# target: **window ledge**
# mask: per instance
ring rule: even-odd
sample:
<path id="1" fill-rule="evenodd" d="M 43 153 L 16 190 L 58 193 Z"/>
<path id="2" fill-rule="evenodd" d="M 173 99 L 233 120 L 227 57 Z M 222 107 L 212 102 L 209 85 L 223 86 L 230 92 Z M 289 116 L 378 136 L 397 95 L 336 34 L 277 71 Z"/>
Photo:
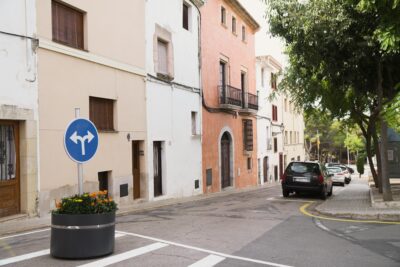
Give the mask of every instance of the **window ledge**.
<path id="1" fill-rule="evenodd" d="M 119 131 L 115 130 L 99 130 L 98 128 L 98 132 L 101 133 L 119 133 Z"/>
<path id="2" fill-rule="evenodd" d="M 228 27 L 226 23 L 221 23 L 221 27 L 222 26 L 227 29 Z"/>

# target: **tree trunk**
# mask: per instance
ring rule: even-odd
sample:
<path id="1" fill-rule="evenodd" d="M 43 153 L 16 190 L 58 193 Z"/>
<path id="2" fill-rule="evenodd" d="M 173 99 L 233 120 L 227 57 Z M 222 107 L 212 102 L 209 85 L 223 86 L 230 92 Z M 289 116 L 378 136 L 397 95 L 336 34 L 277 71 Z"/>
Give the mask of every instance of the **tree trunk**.
<path id="1" fill-rule="evenodd" d="M 382 181 L 383 201 L 393 201 L 391 190 L 390 181 L 387 172 L 388 165 L 387 146 L 387 123 L 383 117 L 381 116 L 381 153 L 381 165 Z M 378 106 L 380 112 L 383 108 L 383 98 L 382 75 L 382 64 L 379 60 L 378 65 L 378 84 L 377 88 L 378 102 Z"/>
<path id="2" fill-rule="evenodd" d="M 367 136 L 366 139 L 366 149 L 368 161 L 375 185 L 376 188 L 379 188 L 379 183 L 377 174 L 372 160 L 371 140 L 371 136 Z"/>
<path id="3" fill-rule="evenodd" d="M 380 149 L 379 145 L 379 141 L 378 136 L 376 130 L 375 130 L 373 135 L 372 138 L 375 151 L 376 158 L 377 162 L 377 177 L 378 183 L 379 193 L 383 193 L 382 188 L 382 166 Z"/>

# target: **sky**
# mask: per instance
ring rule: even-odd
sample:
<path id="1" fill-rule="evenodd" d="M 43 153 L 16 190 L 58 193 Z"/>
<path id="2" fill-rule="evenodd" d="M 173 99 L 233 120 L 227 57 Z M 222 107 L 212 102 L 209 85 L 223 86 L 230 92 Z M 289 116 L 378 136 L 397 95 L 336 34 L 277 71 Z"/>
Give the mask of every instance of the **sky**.
<path id="1" fill-rule="evenodd" d="M 256 56 L 270 55 L 277 59 L 284 67 L 287 63 L 286 57 L 283 53 L 284 47 L 284 43 L 280 39 L 273 37 L 269 34 L 269 28 L 265 16 L 266 6 L 264 0 L 239 0 L 239 1 L 253 17 L 257 21 L 260 26 L 260 30 L 256 34 L 256 41 L 255 50 Z"/>

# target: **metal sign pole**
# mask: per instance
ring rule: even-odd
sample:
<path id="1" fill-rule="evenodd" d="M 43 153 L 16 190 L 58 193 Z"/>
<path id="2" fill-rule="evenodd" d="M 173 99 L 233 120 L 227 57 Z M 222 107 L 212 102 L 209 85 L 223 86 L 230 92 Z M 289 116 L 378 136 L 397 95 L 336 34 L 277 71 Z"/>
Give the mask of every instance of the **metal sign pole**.
<path id="1" fill-rule="evenodd" d="M 79 194 L 82 195 L 83 193 L 83 167 L 82 163 L 77 163 L 78 171 L 78 186 Z M 79 118 L 80 116 L 80 108 L 75 108 L 75 118 Z"/>

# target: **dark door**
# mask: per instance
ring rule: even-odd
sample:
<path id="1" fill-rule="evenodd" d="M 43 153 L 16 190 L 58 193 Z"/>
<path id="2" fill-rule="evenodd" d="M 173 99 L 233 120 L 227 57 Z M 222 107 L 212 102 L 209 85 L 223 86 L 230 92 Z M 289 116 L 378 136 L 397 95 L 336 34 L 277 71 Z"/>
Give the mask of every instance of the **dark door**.
<path id="1" fill-rule="evenodd" d="M 161 151 L 161 142 L 159 141 L 155 141 L 157 142 L 153 142 L 153 162 L 154 182 L 154 196 L 156 197 L 162 195 L 162 170 Z"/>
<path id="2" fill-rule="evenodd" d="M 0 217 L 16 214 L 20 212 L 20 188 L 19 181 L 20 183 L 19 170 L 19 131 L 17 122 L 4 121 L 0 121 Z"/>
<path id="3" fill-rule="evenodd" d="M 280 176 L 281 178 L 283 174 L 283 155 L 281 152 L 279 155 L 279 178 L 280 180 Z"/>
<path id="4" fill-rule="evenodd" d="M 132 159 L 133 187 L 134 192 L 133 196 L 135 200 L 136 199 L 140 198 L 140 158 L 139 145 L 139 141 L 133 141 L 132 144 Z"/>
<path id="5" fill-rule="evenodd" d="M 222 182 L 221 180 L 222 188 L 223 188 L 231 186 L 230 175 L 230 139 L 228 133 L 224 133 L 224 134 L 221 139 L 221 176 Z"/>
<path id="6" fill-rule="evenodd" d="M 264 157 L 263 162 L 263 176 L 264 182 L 267 182 L 268 180 L 268 174 L 269 166 L 268 157 Z"/>

